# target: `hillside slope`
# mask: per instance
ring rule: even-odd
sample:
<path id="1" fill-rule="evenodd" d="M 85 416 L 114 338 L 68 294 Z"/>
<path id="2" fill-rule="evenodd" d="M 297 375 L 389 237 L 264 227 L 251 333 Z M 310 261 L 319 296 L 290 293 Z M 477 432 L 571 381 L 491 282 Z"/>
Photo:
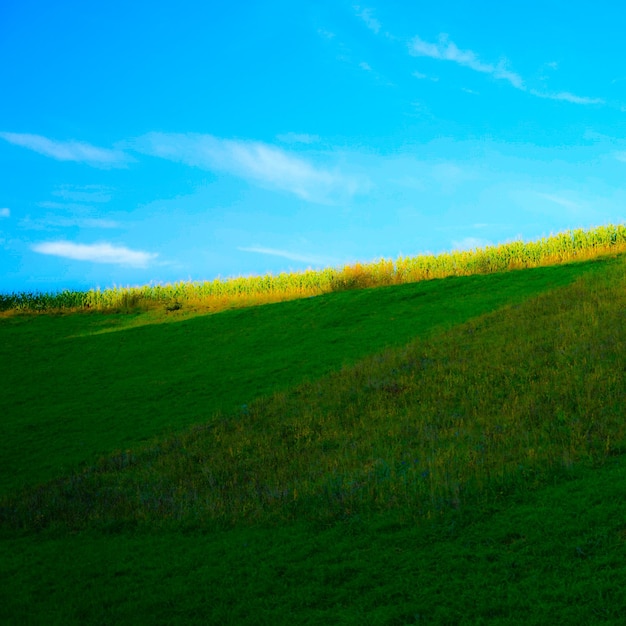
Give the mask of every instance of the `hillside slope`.
<path id="1" fill-rule="evenodd" d="M 320 297 L 189 318 L 175 314 L 116 314 L 36 315 L 0 319 L 0 395 L 6 410 L 0 425 L 0 495 L 21 485 L 48 480 L 115 451 L 133 448 L 152 437 L 210 420 L 216 410 L 232 410 L 256 398 L 320 376 L 390 346 L 399 346 L 418 336 L 424 336 L 573 280 L 582 273 L 601 271 L 609 259 L 483 276 L 475 276 L 332 294 Z"/>
<path id="2" fill-rule="evenodd" d="M 507 306 L 384 350 L 314 380 L 213 415 L 209 421 L 108 458 L 69 476 L 5 497 L 0 505 L 1 617 L 10 622 L 84 623 L 383 624 L 475 624 L 616 623 L 626 610 L 626 499 L 624 495 L 626 436 L 626 324 L 626 257 L 617 257 L 549 291 L 511 300 Z"/>
<path id="3" fill-rule="evenodd" d="M 418 339 L 403 348 L 390 349 L 318 380 L 252 403 L 235 412 L 218 415 L 206 423 L 141 450 L 124 452 L 74 477 L 52 484 L 15 504 L 27 519 L 29 510 L 36 506 L 39 526 L 65 519 L 71 529 L 88 527 L 92 521 L 160 524 L 172 518 L 177 526 L 304 519 L 326 521 L 398 508 L 417 518 L 431 518 L 448 509 L 462 509 L 465 504 L 489 503 L 498 497 L 563 474 L 579 464 L 600 463 L 608 455 L 622 453 L 626 440 L 624 372 L 626 368 L 626 332 L 624 328 L 626 258 L 601 272 L 584 275 L 574 283 L 483 316 L 427 339 Z"/>

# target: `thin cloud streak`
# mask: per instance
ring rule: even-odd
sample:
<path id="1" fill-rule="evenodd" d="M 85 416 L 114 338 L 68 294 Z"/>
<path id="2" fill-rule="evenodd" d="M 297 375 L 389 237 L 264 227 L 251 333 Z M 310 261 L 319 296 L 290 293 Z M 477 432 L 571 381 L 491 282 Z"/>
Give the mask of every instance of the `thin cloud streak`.
<path id="1" fill-rule="evenodd" d="M 317 32 L 320 36 L 326 39 L 332 39 L 336 36 L 335 33 L 322 29 L 318 29 Z"/>
<path id="2" fill-rule="evenodd" d="M 0 132 L 0 137 L 6 141 L 60 161 L 82 162 L 93 166 L 110 167 L 124 167 L 130 159 L 123 151 L 97 147 L 87 143 L 75 141 L 57 141 L 39 135 L 4 132 Z"/>
<path id="3" fill-rule="evenodd" d="M 358 15 L 363 21 L 366 24 L 367 28 L 371 30 L 376 34 L 380 33 L 381 26 L 380 22 L 372 16 L 373 10 L 368 8 L 361 9 L 357 4 L 354 8 Z"/>
<path id="4" fill-rule="evenodd" d="M 237 247 L 240 251 L 256 253 L 280 257 L 299 262 L 308 263 L 315 265 L 324 265 L 329 263 L 329 259 L 313 256 L 303 255 L 284 250 L 260 247 Z"/>
<path id="5" fill-rule="evenodd" d="M 80 244 L 64 241 L 55 241 L 37 244 L 32 246 L 33 250 L 38 253 L 76 260 L 97 263 L 114 264 L 139 268 L 146 268 L 152 260 L 156 259 L 157 254 L 132 250 L 122 246 L 115 246 L 109 243 L 87 244 Z"/>
<path id="6" fill-rule="evenodd" d="M 28 216 L 20 221 L 20 227 L 25 229 L 34 230 L 54 230 L 60 228 L 69 228 L 73 227 L 97 229 L 118 229 L 122 227 L 121 223 L 116 221 L 103 218 L 79 217 L 46 216 L 39 219 L 33 219 Z"/>
<path id="7" fill-rule="evenodd" d="M 0 218 L 9 218 L 11 213 L 9 208 L 0 208 Z"/>
<path id="8" fill-rule="evenodd" d="M 289 192 L 305 200 L 313 202 L 327 203 L 337 196 L 351 196 L 366 188 L 365 184 L 354 177 L 346 176 L 337 171 L 330 171 L 316 167 L 307 161 L 276 147 L 259 142 L 221 139 L 210 135 L 162 133 L 153 132 L 138 138 L 135 142 L 135 149 L 146 154 L 214 171 L 221 171 L 247 179 L 262 185 Z"/>
<path id="9" fill-rule="evenodd" d="M 417 36 L 412 39 L 409 45 L 409 52 L 414 56 L 424 56 L 440 60 L 451 61 L 482 73 L 491 74 L 494 78 L 508 81 L 517 89 L 525 90 L 524 82 L 521 77 L 507 68 L 504 60 L 495 65 L 482 62 L 472 50 L 462 50 L 449 40 L 447 34 L 440 34 L 438 43 L 434 44 L 425 41 Z"/>
<path id="10" fill-rule="evenodd" d="M 422 40 L 419 36 L 415 36 L 409 44 L 409 53 L 414 56 L 423 56 L 439 60 L 450 61 L 478 72 L 492 75 L 496 79 L 508 81 L 515 88 L 540 98 L 564 101 L 581 105 L 590 105 L 605 104 L 604 99 L 579 96 L 568 92 L 549 93 L 527 88 L 521 76 L 507 68 L 507 63 L 504 59 L 495 65 L 481 61 L 476 53 L 471 50 L 460 50 L 454 42 L 450 41 L 447 34 L 440 34 L 438 43 L 432 43 Z M 418 71 L 414 76 L 423 77 Z"/>
<path id="11" fill-rule="evenodd" d="M 283 134 L 277 136 L 278 140 L 285 143 L 297 143 L 310 144 L 317 143 L 321 140 L 319 136 L 305 133 L 298 133 L 291 132 Z"/>
<path id="12" fill-rule="evenodd" d="M 69 211 L 81 211 L 83 212 L 91 210 L 90 205 L 78 203 L 71 203 L 51 201 L 40 201 L 42 202 L 37 202 L 37 206 L 48 209 L 59 209 Z"/>
<path id="13" fill-rule="evenodd" d="M 412 76 L 418 79 L 423 80 L 429 80 L 434 82 L 438 82 L 440 78 L 436 77 L 432 77 L 427 75 L 420 72 L 414 71 L 412 74 Z"/>
<path id="14" fill-rule="evenodd" d="M 461 240 L 456 240 L 452 241 L 453 248 L 457 251 L 466 251 L 479 249 L 494 245 L 490 241 L 485 239 L 473 237 L 467 237 Z"/>
<path id="15" fill-rule="evenodd" d="M 552 194 L 542 193 L 538 193 L 537 195 L 542 198 L 548 200 L 565 208 L 572 210 L 578 210 L 583 208 L 580 204 L 563 197 Z"/>
<path id="16" fill-rule="evenodd" d="M 122 227 L 121 223 L 114 220 L 111 220 L 99 218 L 80 218 L 73 220 L 67 220 L 67 225 L 70 226 L 74 225 L 85 228 L 108 229 L 117 229 Z"/>
<path id="17" fill-rule="evenodd" d="M 549 93 L 543 93 L 532 89 L 529 93 L 540 98 L 565 101 L 576 104 L 586 105 L 605 104 L 604 100 L 600 98 L 593 98 L 577 96 L 568 92 L 560 92 L 555 94 Z"/>
<path id="18" fill-rule="evenodd" d="M 108 203 L 111 199 L 111 195 L 103 188 L 94 188 L 95 190 L 86 187 L 82 189 L 73 189 L 63 188 L 52 192 L 53 195 L 60 197 L 66 200 L 81 202 L 98 203 Z"/>

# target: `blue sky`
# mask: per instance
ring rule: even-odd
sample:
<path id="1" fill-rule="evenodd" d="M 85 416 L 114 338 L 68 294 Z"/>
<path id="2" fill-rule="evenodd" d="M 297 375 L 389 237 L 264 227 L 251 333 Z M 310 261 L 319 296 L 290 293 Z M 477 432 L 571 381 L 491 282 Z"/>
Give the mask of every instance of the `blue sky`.
<path id="1" fill-rule="evenodd" d="M 105 3 L 5 0 L 0 6 L 0 292 L 137 285 L 297 270 L 481 246 L 518 239 L 535 239 L 566 229 L 624 222 L 626 170 L 626 11 L 615 1 L 442 2 L 398 1 L 355 3 L 341 0 L 210 2 L 109 1 Z"/>

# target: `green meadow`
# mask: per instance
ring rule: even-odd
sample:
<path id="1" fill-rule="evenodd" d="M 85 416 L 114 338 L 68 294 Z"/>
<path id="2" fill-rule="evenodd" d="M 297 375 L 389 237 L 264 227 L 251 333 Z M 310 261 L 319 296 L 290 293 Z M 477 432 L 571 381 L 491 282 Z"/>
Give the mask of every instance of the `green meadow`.
<path id="1" fill-rule="evenodd" d="M 260 290 L 216 303 L 215 294 L 146 297 L 131 291 L 106 307 L 75 298 L 59 302 L 41 295 L 5 295 L 0 327 L 0 622 L 17 624 L 616 624 L 626 612 L 626 259 L 619 229 L 605 226 L 601 244 L 589 230 L 584 245 L 559 256 L 564 239 L 545 241 L 543 257 L 517 244 L 516 257 L 482 251 L 447 263 L 448 277 L 399 275 L 399 262 L 385 272 L 362 266 L 342 270 L 340 281 L 313 292 L 289 288 L 264 299 Z"/>

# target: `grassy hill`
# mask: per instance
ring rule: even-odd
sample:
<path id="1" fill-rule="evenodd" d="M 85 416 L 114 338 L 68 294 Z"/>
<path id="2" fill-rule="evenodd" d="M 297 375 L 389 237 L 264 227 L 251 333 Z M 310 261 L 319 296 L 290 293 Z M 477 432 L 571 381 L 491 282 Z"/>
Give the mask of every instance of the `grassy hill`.
<path id="1" fill-rule="evenodd" d="M 186 315 L 184 311 L 13 316 L 0 319 L 0 396 L 4 407 L 0 436 L 0 618 L 9 623 L 352 624 L 615 623 L 626 611 L 626 513 L 625 484 L 626 256 L 612 255 L 575 263 L 350 291 L 209 315 Z"/>

